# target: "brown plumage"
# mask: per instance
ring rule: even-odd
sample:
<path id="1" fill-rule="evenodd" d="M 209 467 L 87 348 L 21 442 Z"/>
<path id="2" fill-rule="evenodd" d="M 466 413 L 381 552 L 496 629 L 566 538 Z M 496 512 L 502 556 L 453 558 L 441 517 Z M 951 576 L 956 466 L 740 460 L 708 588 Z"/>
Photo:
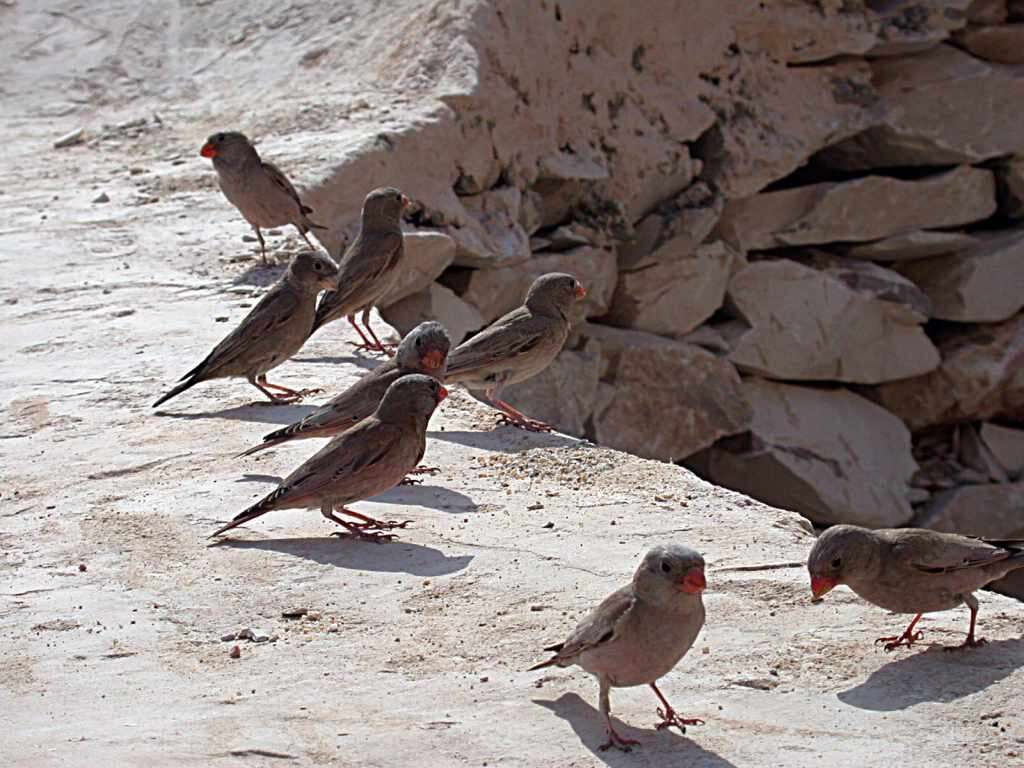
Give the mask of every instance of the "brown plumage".
<path id="1" fill-rule="evenodd" d="M 960 648 L 977 646 L 985 641 L 975 637 L 978 602 L 972 593 L 1024 566 L 1024 541 L 995 541 L 913 528 L 872 530 L 850 525 L 837 525 L 825 531 L 815 543 L 807 560 L 813 596 L 819 598 L 838 585 L 846 585 L 868 602 L 893 612 L 916 615 L 902 635 L 877 639 L 889 650 L 904 645 L 909 646 L 921 638 L 923 632 L 914 630 L 923 613 L 948 610 L 966 603 L 970 611 L 970 624 L 967 636 Z"/>
<path id="2" fill-rule="evenodd" d="M 400 377 L 412 373 L 421 373 L 443 381 L 450 340 L 443 326 L 439 323 L 431 321 L 416 326 L 399 344 L 396 357 L 383 363 L 340 394 L 296 423 L 267 434 L 262 443 L 239 455 L 244 456 L 294 440 L 331 437 L 344 431 L 373 412 L 390 385 Z"/>
<path id="3" fill-rule="evenodd" d="M 326 229 L 310 220 L 308 215 L 314 211 L 303 204 L 297 190 L 284 173 L 274 165 L 262 160 L 249 139 L 242 133 L 230 131 L 212 134 L 200 150 L 201 155 L 212 160 L 221 190 L 254 229 L 260 245 L 262 259 L 266 260 L 265 244 L 260 229 L 290 224 L 295 226 L 310 248 L 314 247 L 306 235 L 310 229 Z"/>
<path id="4" fill-rule="evenodd" d="M 550 431 L 551 426 L 528 418 L 512 406 L 499 398 L 504 387 L 528 379 L 546 368 L 562 349 L 568 336 L 570 327 L 569 315 L 573 304 L 587 294 L 574 276 L 562 273 L 550 273 L 537 278 L 528 291 L 523 305 L 505 315 L 457 347 L 449 357 L 446 382 L 463 384 L 470 389 L 484 390 L 486 401 L 503 412 L 505 420 L 514 426 L 534 431 Z"/>
<path id="5" fill-rule="evenodd" d="M 550 659 L 534 666 L 531 670 L 554 666 L 566 667 L 578 665 L 598 679 L 600 712 L 604 718 L 609 739 L 602 749 L 614 746 L 627 751 L 636 741 L 622 737 L 613 727 L 610 711 L 610 688 L 650 685 L 665 708 L 657 711 L 661 719 L 658 728 L 676 726 L 685 732 L 685 726 L 702 723 L 699 719 L 681 717 L 671 707 L 656 685 L 657 680 L 670 672 L 692 646 L 704 623 L 705 613 L 701 595 L 706 586 L 703 557 L 693 549 L 679 545 L 655 546 L 648 551 L 635 573 L 631 583 L 614 592 L 582 620 L 566 641 L 544 649 L 556 654 Z"/>
<path id="6" fill-rule="evenodd" d="M 399 484 L 408 472 L 414 469 L 425 452 L 427 423 L 434 410 L 448 393 L 436 379 L 419 374 L 409 374 L 392 383 L 374 413 L 338 436 L 294 471 L 272 492 L 211 535 L 216 536 L 274 510 L 319 507 L 323 516 L 358 536 L 380 540 L 391 537 L 376 532 L 405 526 L 405 522 L 375 520 L 345 507 L 350 503 L 377 495 Z M 356 523 L 336 517 L 335 510 L 361 521 Z"/>
<path id="7" fill-rule="evenodd" d="M 334 282 L 338 267 L 329 257 L 313 252 L 301 252 L 294 257 L 284 275 L 264 296 L 235 329 L 216 346 L 198 365 L 183 376 L 180 383 L 154 403 L 156 407 L 198 383 L 206 380 L 229 377 L 244 377 L 274 402 L 296 401 L 305 394 L 266 381 L 266 373 L 284 362 L 301 349 L 308 335 L 312 323 L 317 293 Z M 272 394 L 269 388 L 283 392 L 284 396 Z"/>
<path id="8" fill-rule="evenodd" d="M 313 332 L 329 322 L 345 317 L 362 338 L 361 348 L 384 352 L 385 348 L 371 328 L 368 318 L 373 305 L 389 291 L 397 275 L 396 269 L 402 257 L 404 239 L 401 227 L 401 213 L 409 201 L 398 189 L 387 187 L 372 190 L 365 199 L 361 215 L 360 232 L 339 261 L 339 272 L 336 289 L 324 294 L 318 305 Z M 369 338 L 355 322 L 355 313 L 360 312 Z"/>

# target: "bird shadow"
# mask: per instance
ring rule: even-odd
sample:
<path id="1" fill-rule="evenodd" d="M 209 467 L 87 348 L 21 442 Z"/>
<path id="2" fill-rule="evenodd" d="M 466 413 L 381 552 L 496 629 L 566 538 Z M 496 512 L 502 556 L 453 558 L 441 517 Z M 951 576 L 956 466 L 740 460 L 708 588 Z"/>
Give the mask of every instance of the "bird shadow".
<path id="1" fill-rule="evenodd" d="M 472 555 L 449 556 L 434 548 L 398 540 L 382 544 L 348 538 L 350 537 L 322 537 L 276 538 L 254 540 L 232 539 L 222 539 L 212 546 L 223 546 L 238 549 L 252 549 L 278 552 L 322 564 L 359 571 L 390 572 L 401 572 L 420 577 L 433 577 L 451 574 L 464 570 L 473 559 Z"/>
<path id="2" fill-rule="evenodd" d="M 241 285 L 263 287 L 271 285 L 281 278 L 287 268 L 288 264 L 294 253 L 282 254 L 280 259 L 275 255 L 268 255 L 268 263 L 264 264 L 260 258 L 258 246 L 254 243 L 245 243 L 253 247 L 254 261 L 232 279 L 232 285 Z"/>
<path id="3" fill-rule="evenodd" d="M 643 729 L 617 723 L 616 729 L 622 736 L 639 740 L 641 744 L 633 747 L 630 754 L 617 749 L 600 750 L 606 740 L 603 719 L 599 711 L 574 693 L 566 693 L 556 700 L 532 699 L 533 703 L 548 709 L 569 723 L 580 740 L 600 761 L 609 766 L 635 768 L 638 764 L 638 752 L 644 756 L 646 765 L 668 765 L 667 759 L 671 758 L 672 762 L 692 768 L 736 768 L 733 763 L 710 751 L 703 748 L 689 738 L 671 730 Z"/>
<path id="4" fill-rule="evenodd" d="M 501 426 L 486 432 L 451 430 L 431 430 L 427 432 L 428 437 L 473 448 L 508 453 L 516 453 L 539 448 L 552 448 L 588 445 L 587 441 L 552 433 L 531 433 L 509 426 Z"/>
<path id="5" fill-rule="evenodd" d="M 473 499 L 459 492 L 441 486 L 424 484 L 420 485 L 397 486 L 368 500 L 369 501 L 408 506 L 419 506 L 454 513 L 472 513 L 478 511 L 478 506 Z"/>
<path id="6" fill-rule="evenodd" d="M 239 483 L 248 483 L 252 482 L 257 483 L 265 483 L 280 484 L 284 480 L 282 476 L 268 474 L 250 473 L 245 473 L 234 482 Z"/>
<path id="7" fill-rule="evenodd" d="M 300 420 L 315 410 L 318 406 L 291 404 L 279 404 L 259 402 L 217 410 L 194 413 L 178 413 L 162 411 L 156 411 L 154 415 L 163 417 L 188 420 L 221 418 L 231 420 L 287 425 Z"/>
<path id="8" fill-rule="evenodd" d="M 326 364 L 332 365 L 351 364 L 367 370 L 373 370 L 379 365 L 385 362 L 385 358 L 379 357 L 367 357 L 359 355 L 335 356 L 326 356 L 322 355 L 317 357 L 298 357 L 292 358 L 292 361 L 297 363 Z"/>
<path id="9" fill-rule="evenodd" d="M 946 652 L 944 647 L 932 646 L 927 650 L 895 660 L 874 671 L 866 680 L 836 695 L 844 703 L 861 709 L 885 712 L 901 710 L 926 702 L 948 703 L 979 692 L 1008 676 L 1024 665 L 1024 639 L 1017 638 L 990 642 L 979 648 Z"/>

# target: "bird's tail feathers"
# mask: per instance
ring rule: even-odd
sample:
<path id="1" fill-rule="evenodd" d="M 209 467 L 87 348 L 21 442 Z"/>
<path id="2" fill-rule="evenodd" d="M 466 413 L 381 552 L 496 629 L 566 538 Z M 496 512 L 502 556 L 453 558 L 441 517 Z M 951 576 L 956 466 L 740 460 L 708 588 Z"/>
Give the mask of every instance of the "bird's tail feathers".
<path id="1" fill-rule="evenodd" d="M 288 489 L 284 486 L 280 486 L 258 502 L 237 515 L 228 523 L 223 526 L 209 536 L 213 538 L 254 519 L 274 509 L 274 502 L 286 493 Z"/>
<path id="2" fill-rule="evenodd" d="M 152 404 L 151 407 L 155 408 L 203 380 L 197 376 L 193 376 L 178 384 Z"/>

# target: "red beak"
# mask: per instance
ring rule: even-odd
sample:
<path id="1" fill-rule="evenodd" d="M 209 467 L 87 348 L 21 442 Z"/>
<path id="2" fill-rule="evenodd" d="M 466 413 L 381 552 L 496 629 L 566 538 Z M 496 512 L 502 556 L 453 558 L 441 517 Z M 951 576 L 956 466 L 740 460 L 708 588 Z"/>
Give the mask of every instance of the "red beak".
<path id="1" fill-rule="evenodd" d="M 432 370 L 437 370 L 444 364 L 444 354 L 439 350 L 431 350 L 423 355 L 420 359 L 421 367 Z"/>
<path id="2" fill-rule="evenodd" d="M 440 404 L 448 395 L 448 391 L 444 386 L 440 386 L 438 392 L 437 399 L 437 403 Z"/>
<path id="3" fill-rule="evenodd" d="M 703 568 L 698 566 L 690 569 L 681 581 L 677 585 L 677 589 L 688 594 L 698 594 L 706 589 L 706 580 Z"/>
<path id="4" fill-rule="evenodd" d="M 217 152 L 214 146 L 210 142 L 206 142 L 203 146 L 200 151 L 200 156 L 211 159 L 217 156 Z"/>
<path id="5" fill-rule="evenodd" d="M 577 299 L 581 300 L 585 297 L 587 293 L 585 288 L 581 284 L 577 284 L 575 294 Z"/>
<path id="6" fill-rule="evenodd" d="M 827 593 L 837 586 L 838 582 L 834 579 L 828 577 L 811 575 L 811 589 L 814 599 L 820 599 Z"/>
<path id="7" fill-rule="evenodd" d="M 402 196 L 402 200 L 403 210 L 407 209 L 409 207 L 410 203 L 410 199 L 404 194 Z"/>

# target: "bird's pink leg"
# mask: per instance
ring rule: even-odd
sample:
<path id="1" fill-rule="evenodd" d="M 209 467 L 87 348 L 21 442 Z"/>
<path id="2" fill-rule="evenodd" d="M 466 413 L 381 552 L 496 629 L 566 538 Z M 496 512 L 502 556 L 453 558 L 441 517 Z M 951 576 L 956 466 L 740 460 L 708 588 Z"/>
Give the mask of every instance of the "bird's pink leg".
<path id="1" fill-rule="evenodd" d="M 268 262 L 265 247 L 265 243 L 261 232 L 259 227 L 254 226 L 253 228 L 255 232 L 260 246 L 261 256 L 261 261 L 265 266 Z"/>
<path id="2" fill-rule="evenodd" d="M 385 344 L 380 341 L 373 330 L 369 320 L 371 310 L 368 308 L 362 312 L 361 319 L 366 331 L 370 336 L 370 340 L 355 323 L 354 315 L 348 317 L 350 323 L 354 326 L 361 336 L 363 343 L 353 345 L 358 349 L 364 349 L 368 351 L 379 352 L 390 355 L 394 354 L 394 346 Z"/>
<path id="3" fill-rule="evenodd" d="M 297 227 L 298 230 L 301 236 L 307 245 L 311 250 L 316 250 L 315 246 L 311 242 L 308 238 L 306 232 L 301 229 L 302 228 Z"/>
<path id="4" fill-rule="evenodd" d="M 281 385 L 277 385 L 269 382 L 265 374 L 256 378 L 262 391 L 264 387 L 284 393 L 284 397 L 280 397 L 270 396 L 278 402 L 297 402 L 301 401 L 303 397 L 322 392 L 322 388 L 314 388 L 304 389 L 297 391 Z"/>
<path id="5" fill-rule="evenodd" d="M 985 638 L 975 638 L 976 621 L 978 609 L 978 604 L 973 595 L 969 595 L 970 600 L 965 600 L 971 612 L 969 631 L 965 641 L 960 645 L 944 649 L 948 651 L 962 650 L 979 647 L 987 643 Z"/>
<path id="6" fill-rule="evenodd" d="M 375 350 L 373 343 L 369 340 L 363 331 L 355 321 L 355 315 L 348 315 L 346 318 L 359 335 L 362 340 L 362 344 L 353 344 L 356 348 L 372 350 Z"/>
<path id="7" fill-rule="evenodd" d="M 649 685 L 656 694 L 663 705 L 664 709 L 659 708 L 657 711 L 658 716 L 663 720 L 656 725 L 657 730 L 665 729 L 674 726 L 678 727 L 682 733 L 686 733 L 686 725 L 702 725 L 706 722 L 698 718 L 683 718 L 678 715 L 657 687 L 654 682 Z"/>
<path id="8" fill-rule="evenodd" d="M 338 517 L 328 507 L 324 507 L 321 511 L 324 517 L 341 526 L 346 530 L 345 534 L 336 533 L 331 535 L 349 535 L 358 539 L 382 543 L 393 540 L 396 535 L 383 533 L 379 531 L 397 528 L 404 528 L 409 521 L 404 521 L 400 523 L 396 521 L 378 521 L 342 507 L 338 511 L 362 519 L 367 522 L 359 523 L 354 523 Z"/>
<path id="9" fill-rule="evenodd" d="M 408 474 L 411 475 L 428 474 L 432 475 L 440 472 L 440 469 L 436 467 L 430 467 L 420 466 L 411 470 Z M 405 477 L 400 483 L 400 485 L 414 485 L 421 484 L 422 481 L 418 479 L 410 477 Z"/>
<path id="10" fill-rule="evenodd" d="M 923 615 L 918 613 L 901 636 L 881 637 L 876 639 L 875 644 L 884 643 L 884 650 L 888 652 L 904 645 L 908 647 L 923 637 L 923 631 L 913 632 L 917 623 Z"/>
<path id="11" fill-rule="evenodd" d="M 492 403 L 503 412 L 498 424 L 507 424 L 527 431 L 540 432 L 550 432 L 554 429 L 549 425 L 540 421 L 531 419 L 503 400 L 495 399 Z"/>
<path id="12" fill-rule="evenodd" d="M 605 751 L 613 747 L 626 752 L 632 751 L 630 747 L 641 744 L 637 740 L 625 738 L 616 731 L 611 720 L 610 699 L 610 683 L 605 677 L 599 677 L 599 709 L 605 721 L 608 740 L 599 747 L 600 751 Z"/>

